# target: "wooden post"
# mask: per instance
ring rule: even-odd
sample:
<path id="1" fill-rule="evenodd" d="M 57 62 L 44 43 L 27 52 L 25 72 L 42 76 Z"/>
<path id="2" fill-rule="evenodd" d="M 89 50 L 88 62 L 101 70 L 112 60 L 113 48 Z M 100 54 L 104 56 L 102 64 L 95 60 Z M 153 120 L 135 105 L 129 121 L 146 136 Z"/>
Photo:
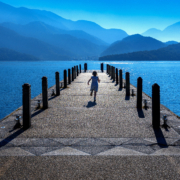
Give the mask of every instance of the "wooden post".
<path id="1" fill-rule="evenodd" d="M 74 68 L 72 66 L 72 81 L 74 81 Z"/>
<path id="2" fill-rule="evenodd" d="M 160 126 L 160 89 L 159 85 L 155 83 L 156 84 L 152 85 L 152 122 L 153 128 L 158 129 Z"/>
<path id="3" fill-rule="evenodd" d="M 118 84 L 118 69 L 116 67 L 116 84 Z"/>
<path id="4" fill-rule="evenodd" d="M 86 68 L 87 64 L 85 62 L 84 65 L 84 71 L 85 73 L 87 69 Z"/>
<path id="5" fill-rule="evenodd" d="M 31 127 L 31 85 L 29 84 L 25 84 L 22 86 L 23 90 L 23 99 L 22 97 L 23 101 L 22 99 L 23 103 L 23 129 L 25 130 Z"/>
<path id="6" fill-rule="evenodd" d="M 111 79 L 113 79 L 113 66 L 111 66 Z"/>
<path id="7" fill-rule="evenodd" d="M 78 77 L 79 73 L 78 70 L 79 72 L 78 68 L 78 64 L 77 66 L 77 75 Z"/>
<path id="8" fill-rule="evenodd" d="M 85 73 L 87 70 L 87 63 L 85 63 Z"/>
<path id="9" fill-rule="evenodd" d="M 45 77 L 42 77 L 42 95 L 43 105 L 43 109 L 47 109 L 48 107 L 48 86 L 47 77 L 43 76 Z"/>
<path id="10" fill-rule="evenodd" d="M 68 69 L 68 84 L 71 84 L 71 72 L 70 71 L 72 70 Z"/>
<path id="11" fill-rule="evenodd" d="M 140 76 L 137 80 L 137 109 L 142 109 L 142 79 Z"/>
<path id="12" fill-rule="evenodd" d="M 123 82 L 122 73 L 122 69 L 120 69 L 119 72 L 119 88 L 122 89 L 123 85 L 122 87 Z"/>
<path id="13" fill-rule="evenodd" d="M 64 88 L 67 88 L 67 72 L 68 71 L 64 70 Z"/>
<path id="14" fill-rule="evenodd" d="M 74 65 L 74 79 L 76 79 L 76 67 Z"/>
<path id="15" fill-rule="evenodd" d="M 102 62 L 101 65 L 101 72 L 105 72 L 104 71 L 103 67 L 104 65 Z"/>
<path id="16" fill-rule="evenodd" d="M 81 63 L 79 66 L 80 72 L 81 74 Z"/>
<path id="17" fill-rule="evenodd" d="M 130 96 L 130 76 L 129 72 L 126 72 L 126 96 Z"/>
<path id="18" fill-rule="evenodd" d="M 115 67 L 113 67 L 113 81 L 115 81 Z"/>
<path id="19" fill-rule="evenodd" d="M 59 80 L 59 72 L 57 72 L 55 73 L 56 79 L 56 96 L 59 96 L 60 94 Z"/>

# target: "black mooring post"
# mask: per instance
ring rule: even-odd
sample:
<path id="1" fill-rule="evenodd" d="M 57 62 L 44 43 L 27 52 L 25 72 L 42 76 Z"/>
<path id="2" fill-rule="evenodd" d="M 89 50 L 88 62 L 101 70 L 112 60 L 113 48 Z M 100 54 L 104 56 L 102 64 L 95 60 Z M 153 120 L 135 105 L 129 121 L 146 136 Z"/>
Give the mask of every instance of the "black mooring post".
<path id="1" fill-rule="evenodd" d="M 101 65 L 101 72 L 105 72 L 104 71 L 103 67 L 104 65 L 102 62 Z"/>
<path id="2" fill-rule="evenodd" d="M 122 69 L 120 69 L 119 72 L 119 88 L 122 89 L 123 80 L 122 75 Z"/>
<path id="3" fill-rule="evenodd" d="M 137 109 L 142 109 L 142 79 L 140 76 L 137 80 Z"/>
<path id="4" fill-rule="evenodd" d="M 31 85 L 29 84 L 25 84 L 22 86 L 23 90 L 23 99 L 22 97 L 23 105 L 23 129 L 25 130 L 31 127 Z"/>
<path id="5" fill-rule="evenodd" d="M 76 66 L 74 66 L 74 79 L 76 79 Z"/>
<path id="6" fill-rule="evenodd" d="M 113 80 L 115 83 L 115 67 L 113 67 Z"/>
<path id="7" fill-rule="evenodd" d="M 77 76 L 77 66 L 75 66 L 76 72 L 76 78 Z"/>
<path id="8" fill-rule="evenodd" d="M 110 71 L 110 75 L 112 80 L 112 76 L 113 72 L 112 71 L 113 67 L 111 65 Z"/>
<path id="9" fill-rule="evenodd" d="M 71 73 L 69 68 L 68 71 L 68 84 L 71 84 Z"/>
<path id="10" fill-rule="evenodd" d="M 113 79 L 113 66 L 111 66 L 111 79 Z"/>
<path id="11" fill-rule="evenodd" d="M 67 72 L 68 71 L 64 70 L 64 88 L 67 88 Z"/>
<path id="12" fill-rule="evenodd" d="M 88 71 L 87 70 L 87 63 L 85 63 L 84 66 L 84 72 Z"/>
<path id="13" fill-rule="evenodd" d="M 130 76 L 129 72 L 126 72 L 126 96 L 130 96 Z"/>
<path id="14" fill-rule="evenodd" d="M 77 77 L 79 75 L 78 64 L 77 66 Z"/>
<path id="15" fill-rule="evenodd" d="M 57 72 L 55 73 L 56 81 L 56 96 L 59 96 L 60 95 L 60 91 L 59 80 L 59 72 Z"/>
<path id="16" fill-rule="evenodd" d="M 158 129 L 160 126 L 160 87 L 159 85 L 155 83 L 155 84 L 152 85 L 152 124 L 153 128 Z"/>
<path id="17" fill-rule="evenodd" d="M 116 84 L 118 84 L 118 69 L 116 67 Z"/>
<path id="18" fill-rule="evenodd" d="M 43 105 L 43 109 L 47 109 L 48 107 L 48 86 L 47 77 L 43 76 L 45 77 L 42 77 L 42 95 Z"/>
<path id="19" fill-rule="evenodd" d="M 72 81 L 74 81 L 74 68 L 72 66 L 72 75 L 71 73 L 72 77 Z"/>
<path id="20" fill-rule="evenodd" d="M 81 63 L 79 66 L 80 72 L 81 74 Z"/>

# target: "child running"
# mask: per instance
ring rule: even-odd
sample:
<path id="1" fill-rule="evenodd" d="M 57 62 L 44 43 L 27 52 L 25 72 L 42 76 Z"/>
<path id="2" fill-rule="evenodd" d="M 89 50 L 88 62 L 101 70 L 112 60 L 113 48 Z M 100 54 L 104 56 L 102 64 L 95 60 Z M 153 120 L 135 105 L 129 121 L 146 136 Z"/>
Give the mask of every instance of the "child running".
<path id="1" fill-rule="evenodd" d="M 97 77 L 97 72 L 95 71 L 94 70 L 92 74 L 93 76 L 89 79 L 88 84 L 89 86 L 89 83 L 92 79 L 91 87 L 90 92 L 91 90 L 90 96 L 92 96 L 94 90 L 94 102 L 96 102 L 96 94 L 98 91 L 98 81 L 100 84 L 100 80 L 98 76 Z"/>

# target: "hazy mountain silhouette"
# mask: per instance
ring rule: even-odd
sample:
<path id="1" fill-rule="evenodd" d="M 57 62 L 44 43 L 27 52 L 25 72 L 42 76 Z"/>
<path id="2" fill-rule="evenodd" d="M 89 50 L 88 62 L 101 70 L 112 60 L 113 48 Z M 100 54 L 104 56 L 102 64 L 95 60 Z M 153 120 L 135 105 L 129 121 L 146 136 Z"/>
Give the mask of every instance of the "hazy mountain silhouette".
<path id="1" fill-rule="evenodd" d="M 18 25 L 11 23 L 4 23 L 0 24 L 11 29 L 24 36 L 31 37 L 38 39 L 51 45 L 55 46 L 64 50 L 64 51 L 71 52 L 68 54 L 66 53 L 67 56 L 71 57 L 71 59 L 76 58 L 83 58 L 95 56 L 98 57 L 100 54 L 107 46 L 103 45 L 98 45 L 89 41 L 88 40 L 74 37 L 68 34 L 58 34 L 58 32 L 61 32 L 61 30 L 45 24 L 40 22 L 33 22 L 26 25 Z M 107 44 L 102 41 L 94 37 L 91 37 L 99 44 Z M 69 32 L 77 35 L 75 36 L 78 36 L 78 32 L 74 31 L 76 32 Z M 83 34 L 88 38 L 90 38 L 88 34 Z M 66 33 L 67 32 L 63 30 L 62 29 L 62 33 Z"/>
<path id="2" fill-rule="evenodd" d="M 150 29 L 143 33 L 141 34 L 144 36 L 148 36 L 153 37 L 160 40 L 165 42 L 166 41 L 178 41 L 179 43 L 180 39 L 180 22 L 178 22 L 176 23 L 171 25 L 166 28 L 162 31 L 154 28 Z"/>
<path id="3" fill-rule="evenodd" d="M 40 21 L 52 26 L 57 27 L 63 30 L 81 30 L 96 37 L 101 39 L 107 43 L 111 43 L 115 41 L 120 40 L 128 35 L 125 31 L 118 29 L 105 29 L 93 22 L 80 20 L 82 21 L 73 21 L 65 19 L 51 12 L 31 9 L 25 8 L 15 8 L 11 6 L 4 3 L 0 2 L 0 23 L 7 22 L 12 22 L 12 23 L 24 25 L 34 21 Z"/>
<path id="4" fill-rule="evenodd" d="M 21 53 L 24 53 L 32 55 L 42 60 L 56 60 L 71 59 L 72 55 L 73 56 L 75 55 L 71 53 L 60 48 L 50 45 L 49 44 L 34 38 L 31 38 L 22 36 L 15 32 L 7 28 L 0 26 L 0 48 L 6 48 L 14 50 Z"/>
<path id="5" fill-rule="evenodd" d="M 167 45 L 178 44 L 178 42 L 176 41 L 167 41 L 165 44 Z"/>
<path id="6" fill-rule="evenodd" d="M 0 25 L 8 28 L 17 32 L 22 35 L 30 37 L 34 37 L 37 38 L 45 36 L 48 34 L 54 35 L 55 34 L 67 34 L 75 37 L 81 39 L 85 39 L 95 44 L 100 45 L 107 46 L 108 44 L 103 41 L 102 40 L 83 31 L 79 30 L 63 30 L 49 25 L 39 21 L 34 21 L 24 25 L 23 25 L 7 22 L 1 23 Z"/>
<path id="7" fill-rule="evenodd" d="M 7 4 L 0 2 L 0 23 L 3 22 L 12 22 L 18 24 L 26 24 L 33 21 L 41 21 L 45 22 L 50 25 L 53 25 L 62 29 L 68 29 L 59 21 L 61 20 L 54 19 L 53 16 L 48 16 L 45 14 L 51 14 L 49 11 L 49 13 L 45 11 L 37 10 L 30 9 L 22 7 L 18 8 L 16 8 Z M 60 16 L 59 19 L 61 18 Z"/>
<path id="8" fill-rule="evenodd" d="M 75 22 L 69 23 L 63 23 L 70 29 L 75 30 L 79 29 L 84 31 L 94 36 L 98 37 L 108 43 L 112 43 L 118 40 L 124 39 L 123 38 L 128 36 L 128 34 L 124 31 L 120 29 L 105 29 L 100 26 L 97 24 L 93 22 L 82 20 L 80 20 Z"/>
<path id="9" fill-rule="evenodd" d="M 12 61 L 16 60 L 21 61 L 28 60 L 32 61 L 33 60 L 39 60 L 39 59 L 31 55 L 20 53 L 13 50 L 12 50 L 5 48 L 0 48 L 0 61 Z"/>
<path id="10" fill-rule="evenodd" d="M 101 55 L 103 56 L 115 54 L 120 54 L 132 52 L 148 50 L 152 50 L 161 48 L 166 46 L 165 44 L 153 38 L 149 37 L 144 37 L 138 34 L 136 34 L 127 37 L 120 41 L 117 41 L 109 46 Z"/>
<path id="11" fill-rule="evenodd" d="M 99 58 L 99 60 L 124 60 L 144 60 L 142 61 L 149 60 L 180 60 L 180 43 L 172 45 L 170 45 L 166 47 L 158 49 L 158 50 L 147 51 L 131 52 L 133 53 L 120 54 L 104 56 Z"/>

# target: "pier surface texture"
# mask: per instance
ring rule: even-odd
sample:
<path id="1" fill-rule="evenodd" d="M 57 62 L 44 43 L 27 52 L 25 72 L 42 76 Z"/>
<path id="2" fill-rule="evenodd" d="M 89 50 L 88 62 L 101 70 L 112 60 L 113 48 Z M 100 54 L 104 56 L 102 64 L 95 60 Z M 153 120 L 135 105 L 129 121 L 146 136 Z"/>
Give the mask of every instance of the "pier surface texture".
<path id="1" fill-rule="evenodd" d="M 111 179 L 129 179 L 133 180 L 158 179 L 180 179 L 180 120 L 170 111 L 161 104 L 161 116 L 166 115 L 168 119 L 168 125 L 171 127 L 167 129 L 161 128 L 155 131 L 152 127 L 152 107 L 151 98 L 143 93 L 143 99 L 147 99 L 148 104 L 148 108 L 137 111 L 136 104 L 136 96 L 125 97 L 126 89 L 119 89 L 119 85 L 115 84 L 106 73 L 98 72 L 100 83 L 96 102 L 94 102 L 93 96 L 90 96 L 90 87 L 87 82 L 91 76 L 91 70 L 81 74 L 70 84 L 65 89 L 61 89 L 60 96 L 55 96 L 51 97 L 51 89 L 56 87 L 49 88 L 48 101 L 48 109 L 44 110 L 40 109 L 34 110 L 38 100 L 41 100 L 41 94 L 31 101 L 32 112 L 31 127 L 25 131 L 21 129 L 12 130 L 14 123 L 15 116 L 22 113 L 22 107 L 17 110 L 0 122 L 0 179 L 4 180 L 7 179 L 58 179 L 62 180 L 69 179 L 91 179 L 96 180 Z M 135 90 L 136 95 L 136 88 L 130 84 L 130 88 Z M 164 121 L 161 120 L 161 126 Z"/>

